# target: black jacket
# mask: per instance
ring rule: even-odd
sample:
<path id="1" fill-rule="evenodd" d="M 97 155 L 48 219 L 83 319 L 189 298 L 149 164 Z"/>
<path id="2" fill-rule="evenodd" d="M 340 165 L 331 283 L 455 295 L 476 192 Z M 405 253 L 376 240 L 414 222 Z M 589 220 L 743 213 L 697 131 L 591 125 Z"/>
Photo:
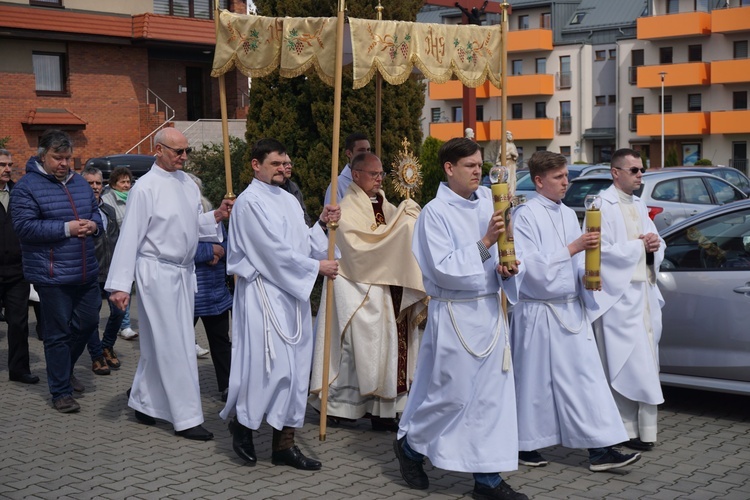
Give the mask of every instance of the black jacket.
<path id="1" fill-rule="evenodd" d="M 99 203 L 99 209 L 104 216 L 102 219 L 106 218 L 106 233 L 101 237 L 95 239 L 95 252 L 99 267 L 99 276 L 98 281 L 102 283 L 106 282 L 109 269 L 114 251 L 119 235 L 120 229 L 116 217 L 116 213 L 114 208 L 104 203 Z"/>
<path id="2" fill-rule="evenodd" d="M 2 204 L 0 204 L 0 282 L 13 282 L 23 277 L 22 260 L 22 256 L 20 242 L 13 228 L 9 210 L 6 210 Z M 13 184 L 12 180 L 8 185 L 9 190 L 13 189 Z"/>

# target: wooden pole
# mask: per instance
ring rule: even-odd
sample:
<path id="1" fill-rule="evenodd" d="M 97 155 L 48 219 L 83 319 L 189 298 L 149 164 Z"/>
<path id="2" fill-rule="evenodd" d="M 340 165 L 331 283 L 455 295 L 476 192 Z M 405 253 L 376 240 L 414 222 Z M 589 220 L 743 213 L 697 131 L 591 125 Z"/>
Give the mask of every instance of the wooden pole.
<path id="1" fill-rule="evenodd" d="M 332 148 L 331 183 L 331 197 L 330 204 L 337 206 L 337 181 L 338 173 L 342 83 L 345 0 L 338 0 L 336 60 L 335 72 L 334 113 Z M 330 327 L 333 314 L 333 280 L 327 279 L 326 304 L 324 324 L 323 364 L 322 377 L 320 423 L 320 441 L 325 441 L 326 437 L 327 411 L 327 403 L 329 384 L 329 371 L 331 338 Z M 329 242 L 327 258 L 332 261 L 335 257 L 335 243 L 337 223 L 327 223 Z"/>
<path id="2" fill-rule="evenodd" d="M 225 177 L 226 191 L 224 198 L 233 200 L 237 196 L 233 193 L 232 186 L 232 180 L 231 159 L 229 142 L 228 123 L 228 117 L 226 97 L 225 75 L 223 74 L 218 77 L 219 81 L 219 88 L 220 106 L 222 122 L 222 129 L 224 156 Z M 219 2 L 215 2 L 214 16 L 217 42 L 219 38 L 220 16 L 220 11 L 218 6 Z"/>
<path id="3" fill-rule="evenodd" d="M 376 109 L 375 124 L 375 153 L 378 158 L 382 159 L 382 80 L 382 76 L 379 71 L 376 75 L 375 86 L 375 105 Z M 382 16 L 383 8 L 379 0 L 376 8 L 377 16 L 377 20 L 382 20 Z"/>
<path id="4" fill-rule="evenodd" d="M 507 161 L 506 157 L 507 151 L 507 37 L 509 26 L 508 11 L 510 4 L 506 2 L 501 4 L 502 11 L 501 28 L 501 115 L 501 159 L 500 163 L 507 167 Z M 511 197 L 515 194 L 509 191 L 509 196 Z"/>

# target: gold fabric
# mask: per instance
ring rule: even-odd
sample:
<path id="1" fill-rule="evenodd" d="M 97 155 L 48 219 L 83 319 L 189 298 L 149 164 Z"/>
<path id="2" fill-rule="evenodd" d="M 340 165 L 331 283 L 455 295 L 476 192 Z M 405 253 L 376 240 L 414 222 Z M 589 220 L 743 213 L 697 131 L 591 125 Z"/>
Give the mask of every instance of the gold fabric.
<path id="1" fill-rule="evenodd" d="M 354 89 L 364 87 L 378 70 L 389 84 L 396 85 L 406 82 L 416 66 L 428 80 L 443 83 L 455 77 L 468 87 L 478 87 L 488 79 L 500 89 L 501 30 L 499 26 L 452 25 L 391 21 L 380 21 L 349 18 L 353 63 Z M 332 86 L 335 70 L 336 18 L 280 18 L 234 14 L 225 10 L 220 13 L 212 76 L 217 77 L 235 68 L 250 77 L 264 77 L 278 68 L 282 77 L 296 77 L 314 68 L 320 79 Z"/>

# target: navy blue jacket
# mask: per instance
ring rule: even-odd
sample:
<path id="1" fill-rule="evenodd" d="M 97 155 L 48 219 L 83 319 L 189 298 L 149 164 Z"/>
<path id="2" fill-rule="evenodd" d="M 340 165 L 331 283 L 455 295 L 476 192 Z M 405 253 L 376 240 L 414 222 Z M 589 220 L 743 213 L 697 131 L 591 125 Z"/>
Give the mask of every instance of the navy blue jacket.
<path id="1" fill-rule="evenodd" d="M 93 191 L 84 178 L 74 172 L 64 184 L 39 168 L 37 157 L 31 157 L 26 166 L 26 174 L 16 184 L 11 194 L 10 210 L 15 231 L 21 243 L 24 276 L 34 285 L 61 285 L 82 284 L 97 280 L 99 273 L 93 237 L 81 238 L 65 236 L 66 223 L 74 220 L 85 219 L 94 221 L 98 228 L 96 235 L 104 234 L 102 222 Z"/>
<path id="2" fill-rule="evenodd" d="M 197 278 L 198 290 L 195 297 L 195 308 L 194 313 L 195 317 L 218 315 L 231 308 L 233 300 L 226 283 L 226 257 L 220 259 L 216 265 L 212 266 L 207 265 L 213 258 L 213 243 L 199 242 L 194 261 L 196 265 L 195 270 Z M 226 252 L 226 231 L 224 231 L 224 239 L 221 244 Z"/>

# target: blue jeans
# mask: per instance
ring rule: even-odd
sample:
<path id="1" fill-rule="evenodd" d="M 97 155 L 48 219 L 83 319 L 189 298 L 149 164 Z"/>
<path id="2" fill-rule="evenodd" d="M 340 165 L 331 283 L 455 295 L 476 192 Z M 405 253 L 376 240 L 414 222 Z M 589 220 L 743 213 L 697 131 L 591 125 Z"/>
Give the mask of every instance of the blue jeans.
<path id="1" fill-rule="evenodd" d="M 61 397 L 73 394 L 70 379 L 75 363 L 83 351 L 92 333 L 98 325 L 101 299 L 98 283 L 94 281 L 90 283 L 78 285 L 35 285 L 40 298 L 40 307 L 44 320 L 42 324 L 45 355 L 49 388 L 53 401 Z"/>
<path id="2" fill-rule="evenodd" d="M 492 488 L 496 488 L 503 481 L 501 475 L 498 473 L 474 473 L 473 476 L 476 483 Z M 415 451 L 408 445 L 408 439 L 404 439 L 403 446 L 404 455 L 410 460 L 421 462 L 425 456 L 420 453 Z"/>
<path id="3" fill-rule="evenodd" d="M 126 329 L 131 327 L 130 314 L 130 302 L 129 302 L 123 314 L 123 315 L 120 327 L 122 329 Z M 132 298 L 132 293 L 131 295 L 131 300 Z"/>
<path id="4" fill-rule="evenodd" d="M 126 312 L 116 307 L 109 299 L 111 293 L 104 291 L 108 302 L 110 314 L 101 339 L 102 347 L 109 348 L 113 348 L 114 344 L 117 339 L 117 335 L 122 326 L 123 320 L 126 314 Z M 100 287 L 103 289 L 104 283 L 100 283 Z"/>

